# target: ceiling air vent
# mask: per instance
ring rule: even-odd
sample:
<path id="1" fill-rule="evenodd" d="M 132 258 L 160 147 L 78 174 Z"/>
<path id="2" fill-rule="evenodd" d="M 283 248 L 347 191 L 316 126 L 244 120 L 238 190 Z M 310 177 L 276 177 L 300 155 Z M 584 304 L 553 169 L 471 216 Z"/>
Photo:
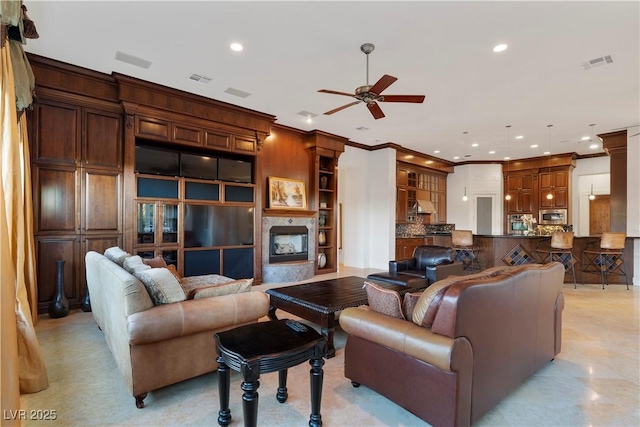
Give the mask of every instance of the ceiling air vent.
<path id="1" fill-rule="evenodd" d="M 231 95 L 237 96 L 242 98 L 246 98 L 251 95 L 250 93 L 242 91 L 241 90 L 229 87 L 224 92 Z"/>
<path id="2" fill-rule="evenodd" d="M 139 57 L 119 51 L 117 51 L 115 55 L 115 59 L 129 64 L 143 68 L 148 69 L 152 63 L 149 61 Z"/>
<path id="3" fill-rule="evenodd" d="M 213 78 L 202 75 L 196 74 L 194 73 L 189 76 L 189 79 L 194 81 L 199 82 L 206 84 L 212 81 L 212 79 Z"/>
<path id="4" fill-rule="evenodd" d="M 596 58 L 582 63 L 583 70 L 587 70 L 601 66 L 613 63 L 613 61 L 611 55 L 607 55 L 605 56 Z"/>

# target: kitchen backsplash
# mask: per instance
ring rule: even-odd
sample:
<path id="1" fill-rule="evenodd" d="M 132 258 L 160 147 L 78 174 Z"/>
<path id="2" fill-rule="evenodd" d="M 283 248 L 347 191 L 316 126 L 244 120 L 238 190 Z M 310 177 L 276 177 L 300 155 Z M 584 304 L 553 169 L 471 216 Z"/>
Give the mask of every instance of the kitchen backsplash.
<path id="1" fill-rule="evenodd" d="M 403 224 L 396 224 L 396 236 L 419 236 L 433 234 L 450 234 L 451 231 L 455 229 L 455 224 L 434 224 L 412 223 L 405 223 Z"/>

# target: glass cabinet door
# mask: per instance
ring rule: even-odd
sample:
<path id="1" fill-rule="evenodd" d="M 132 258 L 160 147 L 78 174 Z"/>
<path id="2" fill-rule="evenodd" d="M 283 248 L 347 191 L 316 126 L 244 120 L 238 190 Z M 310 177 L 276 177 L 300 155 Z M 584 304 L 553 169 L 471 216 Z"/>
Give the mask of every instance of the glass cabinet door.
<path id="1" fill-rule="evenodd" d="M 140 244 L 155 244 L 155 231 L 156 205 L 153 203 L 138 203 L 137 216 L 137 242 Z"/>
<path id="2" fill-rule="evenodd" d="M 162 204 L 162 243 L 173 243 L 178 241 L 178 204 Z"/>

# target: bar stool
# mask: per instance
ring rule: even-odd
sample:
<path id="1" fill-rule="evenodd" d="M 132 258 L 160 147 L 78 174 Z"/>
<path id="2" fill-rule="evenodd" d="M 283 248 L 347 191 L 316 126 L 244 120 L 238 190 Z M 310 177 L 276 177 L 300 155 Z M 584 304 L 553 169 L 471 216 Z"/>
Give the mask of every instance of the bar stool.
<path id="1" fill-rule="evenodd" d="M 552 233 L 551 240 L 548 248 L 544 249 L 536 249 L 537 252 L 547 254 L 542 258 L 542 263 L 559 262 L 563 264 L 565 269 L 565 272 L 571 269 L 574 283 L 574 289 L 576 289 L 576 278 L 574 264 L 577 263 L 573 255 L 572 249 L 573 249 L 574 232 L 566 232 L 556 231 Z"/>
<path id="2" fill-rule="evenodd" d="M 452 230 L 452 245 L 456 252 L 456 261 L 462 262 L 465 270 L 481 270 L 478 255 L 479 250 L 473 243 L 473 235 L 471 230 Z"/>
<path id="3" fill-rule="evenodd" d="M 600 272 L 601 278 L 602 289 L 604 289 L 605 282 L 609 286 L 609 275 L 615 275 L 624 276 L 627 290 L 629 289 L 627 275 L 623 256 L 626 237 L 626 233 L 620 232 L 604 232 L 601 237 L 600 241 L 599 248 L 587 248 L 583 250 L 583 257 L 581 266 L 582 272 Z M 587 265 L 583 266 L 586 259 Z M 583 285 L 584 283 L 584 273 L 583 275 Z"/>

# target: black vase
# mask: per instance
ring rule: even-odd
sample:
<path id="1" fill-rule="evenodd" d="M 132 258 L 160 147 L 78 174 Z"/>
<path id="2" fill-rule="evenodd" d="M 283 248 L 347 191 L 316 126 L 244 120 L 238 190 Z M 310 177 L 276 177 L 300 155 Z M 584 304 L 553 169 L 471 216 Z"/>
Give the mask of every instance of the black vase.
<path id="1" fill-rule="evenodd" d="M 84 312 L 91 312 L 91 307 L 89 291 L 88 287 L 86 287 L 86 290 L 85 295 L 81 302 L 81 310 Z"/>
<path id="2" fill-rule="evenodd" d="M 55 294 L 53 299 L 48 308 L 49 314 L 51 318 L 60 318 L 66 316 L 69 311 L 69 302 L 64 293 L 64 267 L 65 261 L 61 260 L 56 262 L 57 264 L 57 272 Z"/>

